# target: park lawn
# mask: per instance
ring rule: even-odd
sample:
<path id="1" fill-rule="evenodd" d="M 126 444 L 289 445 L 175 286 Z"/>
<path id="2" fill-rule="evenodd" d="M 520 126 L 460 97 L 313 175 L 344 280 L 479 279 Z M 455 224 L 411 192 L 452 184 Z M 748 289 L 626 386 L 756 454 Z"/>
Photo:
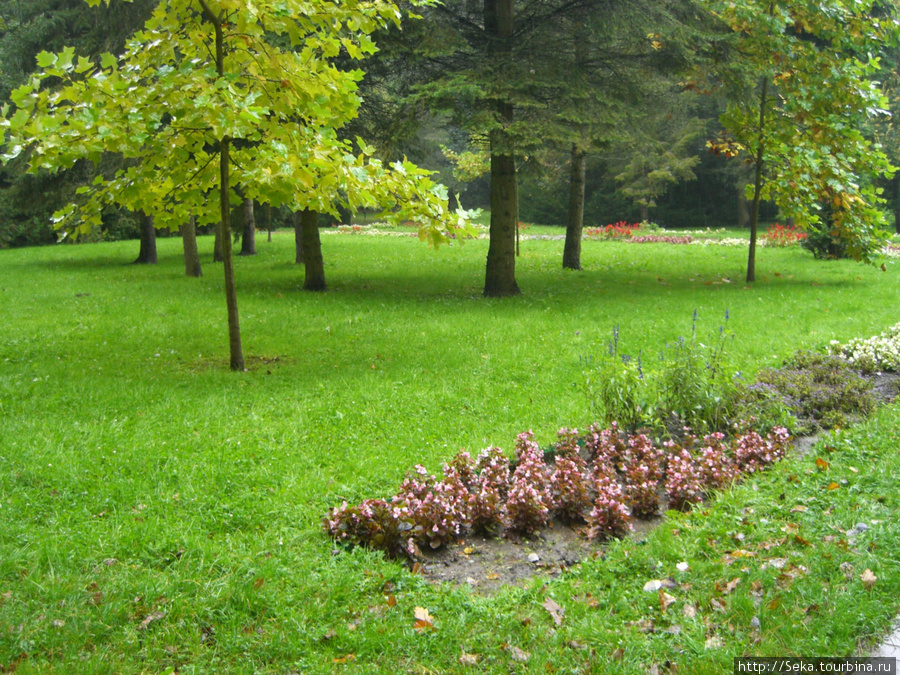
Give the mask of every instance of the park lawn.
<path id="1" fill-rule="evenodd" d="M 826 438 L 808 457 L 791 459 L 690 515 L 674 515 L 643 542 L 621 541 L 557 580 L 542 579 L 485 598 L 465 588 L 438 587 L 374 552 L 337 550 L 321 531 L 320 518 L 334 504 L 393 493 L 406 471 L 418 462 L 435 471 L 461 447 L 476 452 L 492 443 L 510 450 L 516 433 L 530 428 L 545 445 L 560 427 L 592 422 L 582 384 L 583 357 L 602 354 L 614 325 L 619 327 L 621 353 L 652 355 L 690 331 L 695 308 L 700 338 L 723 327 L 734 334 L 730 353 L 746 377 L 802 348 L 874 334 L 897 322 L 898 264 L 886 260 L 885 271 L 848 262 L 817 262 L 798 248 L 759 250 L 756 284 L 744 285 L 744 248 L 585 242 L 582 273 L 563 272 L 560 241 L 523 241 L 517 276 L 524 295 L 499 301 L 481 298 L 486 241 L 428 250 L 413 237 L 327 236 L 323 242 L 330 291 L 321 295 L 302 293 L 302 270 L 293 264 L 292 233 L 278 232 L 256 257 L 236 260 L 247 374 L 229 373 L 221 267 L 208 262 L 212 240 L 202 239 L 204 278 L 184 278 L 178 239 L 161 239 L 159 266 L 132 266 L 135 242 L 0 251 L 0 665 L 22 672 L 110 673 L 117 672 L 456 672 L 464 650 L 489 671 L 640 672 L 670 660 L 684 672 L 725 672 L 738 654 L 849 654 L 887 628 L 900 600 L 897 427 L 900 410 L 887 406 L 869 424 Z M 679 584 L 665 613 L 656 594 L 642 591 L 645 581 L 672 576 Z M 415 607 L 429 610 L 436 630 L 414 630 Z M 541 605 L 549 596 L 566 610 L 560 626 Z M 871 528 L 851 542 L 844 533 L 859 521 Z M 868 568 L 879 578 L 868 590 L 858 576 Z"/>

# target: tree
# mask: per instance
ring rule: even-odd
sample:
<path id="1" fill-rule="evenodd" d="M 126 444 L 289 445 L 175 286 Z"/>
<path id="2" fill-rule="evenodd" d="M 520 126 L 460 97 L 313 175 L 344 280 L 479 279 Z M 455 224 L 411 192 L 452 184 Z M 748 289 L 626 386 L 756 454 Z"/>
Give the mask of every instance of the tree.
<path id="1" fill-rule="evenodd" d="M 2 107 L 6 162 L 27 151 L 30 171 L 55 171 L 72 166 L 80 156 L 97 161 L 104 151 L 114 151 L 133 161 L 112 178 L 98 177 L 92 185 L 79 188 L 81 200 L 56 214 L 57 225 L 76 236 L 98 225 L 103 205 L 114 203 L 155 215 L 156 226 L 176 230 L 193 214 L 200 225 L 221 222 L 231 369 L 244 369 L 232 252 L 230 210 L 244 198 L 279 206 L 336 213 L 339 205 L 385 209 L 393 217 L 418 221 L 421 238 L 435 245 L 447 240 L 447 230 L 465 227 L 465 214 L 449 214 L 444 187 L 435 185 L 424 171 L 405 161 L 386 168 L 361 141 L 356 149 L 339 139 L 335 130 L 354 116 L 360 102 L 355 92 L 358 71 L 342 71 L 329 62 L 343 50 L 357 60 L 375 50 L 370 35 L 380 24 L 400 22 L 398 7 L 386 0 L 365 0 L 352 4 L 322 0 L 163 0 L 120 58 L 104 53 L 98 64 L 69 50 L 37 55 L 42 72 L 11 94 L 13 105 Z M 288 39 L 293 49 L 280 48 L 273 37 Z M 46 87 L 56 77 L 62 86 Z"/>
<path id="2" fill-rule="evenodd" d="M 251 199 L 246 199 L 241 203 L 242 215 L 242 221 L 241 250 L 239 255 L 244 256 L 252 256 L 257 254 L 255 240 L 256 226 L 254 208 L 254 201 Z"/>
<path id="3" fill-rule="evenodd" d="M 893 172 L 883 151 L 863 135 L 862 128 L 868 119 L 885 113 L 886 101 L 872 78 L 878 67 L 878 52 L 897 30 L 896 19 L 876 20 L 871 15 L 873 1 L 827 0 L 815 4 L 791 0 L 707 0 L 707 4 L 733 32 L 717 51 L 727 56 L 712 63 L 711 70 L 730 100 L 721 121 L 727 135 L 711 145 L 715 151 L 731 156 L 747 155 L 754 168 L 753 184 L 747 190 L 752 197 L 747 282 L 754 282 L 759 208 L 762 199 L 775 201 L 783 213 L 806 227 L 825 227 L 831 235 L 846 242 L 849 254 L 858 260 L 870 261 L 877 250 L 884 218 L 878 206 L 881 201 L 872 179 Z"/>
<path id="4" fill-rule="evenodd" d="M 139 214 L 141 223 L 140 246 L 138 258 L 134 262 L 137 264 L 144 264 L 155 265 L 158 261 L 156 241 L 156 230 L 153 216 L 143 212 Z"/>

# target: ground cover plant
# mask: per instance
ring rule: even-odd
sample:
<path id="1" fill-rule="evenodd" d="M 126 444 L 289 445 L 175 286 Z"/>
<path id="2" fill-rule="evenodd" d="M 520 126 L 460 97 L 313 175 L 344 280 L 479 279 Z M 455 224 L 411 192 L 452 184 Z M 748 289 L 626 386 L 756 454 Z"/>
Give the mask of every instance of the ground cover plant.
<path id="1" fill-rule="evenodd" d="M 556 441 L 556 430 L 590 423 L 579 360 L 617 324 L 634 352 L 676 341 L 695 308 L 702 319 L 730 313 L 731 355 L 748 377 L 805 349 L 877 334 L 897 321 L 884 309 L 898 306 L 897 263 L 886 260 L 886 272 L 841 261 L 819 263 L 796 246 L 763 250 L 756 284 L 744 288 L 742 248 L 585 241 L 582 273 L 562 272 L 558 241 L 524 240 L 516 269 L 523 296 L 494 302 L 480 297 L 486 241 L 427 251 L 410 237 L 328 236 L 323 244 L 331 292 L 303 294 L 301 272 L 293 263 L 293 233 L 277 232 L 256 257 L 237 260 L 248 373 L 229 374 L 227 345 L 219 341 L 221 269 L 207 263 L 199 281 L 184 278 L 179 240 L 160 239 L 158 267 L 133 266 L 134 242 L 0 252 L 0 664 L 19 673 L 208 672 L 462 672 L 473 659 L 487 671 L 641 673 L 670 661 L 687 673 L 723 673 L 738 654 L 848 654 L 887 629 L 900 597 L 896 483 L 899 410 L 883 408 L 861 427 L 828 435 L 807 457 L 792 457 L 734 487 L 705 508 L 667 515 L 666 524 L 640 540 L 623 538 L 552 581 L 542 578 L 486 596 L 464 586 L 439 586 L 362 546 L 345 552 L 321 532 L 321 515 L 334 505 L 392 493 L 415 464 L 438 468 L 460 451 L 504 446 L 529 427 L 542 448 Z M 211 256 L 212 239 L 201 238 L 201 254 Z M 490 528 L 491 495 L 485 495 L 484 518 Z M 615 527 L 614 515 L 596 525 Z"/>

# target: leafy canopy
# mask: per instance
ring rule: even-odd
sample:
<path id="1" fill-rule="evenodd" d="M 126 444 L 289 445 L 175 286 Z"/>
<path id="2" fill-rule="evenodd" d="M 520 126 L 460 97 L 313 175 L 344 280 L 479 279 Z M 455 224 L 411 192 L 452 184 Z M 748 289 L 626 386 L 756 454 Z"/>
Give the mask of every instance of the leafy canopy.
<path id="1" fill-rule="evenodd" d="M 705 0 L 707 4 L 731 30 L 728 46 L 733 56 L 714 65 L 716 79 L 729 90 L 730 101 L 721 121 L 728 135 L 712 148 L 728 155 L 760 156 L 766 169 L 761 194 L 801 223 L 816 224 L 824 220 L 834 236 L 847 242 L 851 256 L 868 261 L 876 251 L 884 219 L 873 177 L 894 172 L 881 148 L 863 134 L 867 121 L 888 114 L 886 100 L 873 78 L 879 68 L 879 52 L 898 36 L 896 17 L 875 18 L 872 0 L 830 0 L 814 3 L 791 0 Z M 764 124 L 760 129 L 761 105 Z"/>
<path id="2" fill-rule="evenodd" d="M 360 103 L 356 84 L 362 72 L 337 68 L 331 61 L 342 52 L 356 61 L 376 51 L 370 34 L 379 27 L 400 22 L 398 6 L 386 0 L 163 0 L 120 57 L 105 53 L 96 61 L 75 55 L 71 47 L 58 53 L 40 52 L 36 62 L 42 70 L 14 91 L 0 118 L 6 161 L 28 152 L 30 172 L 70 168 L 81 157 L 97 162 L 106 151 L 128 158 L 128 167 L 79 190 L 82 200 L 55 214 L 57 226 L 78 235 L 99 224 L 102 207 L 113 203 L 155 215 L 157 226 L 176 229 L 193 214 L 201 225 L 218 221 L 218 152 L 224 140 L 231 142 L 232 184 L 245 197 L 278 206 L 335 213 L 339 207 L 382 209 L 393 218 L 417 221 L 421 238 L 435 245 L 445 241 L 448 231 L 466 230 L 466 213 L 449 214 L 444 187 L 433 182 L 425 171 L 404 160 L 387 166 L 374 157 L 374 150 L 359 140 L 356 149 L 335 132 L 355 116 Z M 217 71 L 215 28 L 209 16 L 217 16 L 223 48 L 222 74 Z"/>

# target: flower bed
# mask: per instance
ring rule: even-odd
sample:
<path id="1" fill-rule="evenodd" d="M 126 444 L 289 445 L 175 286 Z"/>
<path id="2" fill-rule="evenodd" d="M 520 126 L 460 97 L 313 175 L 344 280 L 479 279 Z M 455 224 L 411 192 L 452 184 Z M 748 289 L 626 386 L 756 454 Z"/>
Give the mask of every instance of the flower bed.
<path id="1" fill-rule="evenodd" d="M 324 530 L 339 542 L 384 550 L 392 557 L 420 558 L 422 545 L 435 550 L 468 531 L 534 533 L 554 517 L 587 524 L 588 537 L 600 540 L 625 535 L 630 529 L 633 516 L 650 517 L 658 512 L 661 486 L 673 508 L 686 508 L 739 479 L 740 474 L 758 472 L 783 457 L 791 437 L 786 429 L 778 426 L 764 438 L 754 431 L 739 434 L 728 444 L 721 432 L 698 438 L 685 429 L 685 439 L 680 445 L 672 441 L 656 446 L 645 434 L 624 435 L 615 423 L 605 430 L 595 425 L 580 437 L 576 430 L 560 429 L 558 442 L 546 453 L 540 449 L 530 431 L 517 436 L 515 462 L 511 465 L 498 447 L 488 447 L 473 461 L 468 452 L 461 452 L 444 466 L 440 481 L 420 465 L 403 481 L 397 494 L 389 500 L 368 499 L 355 506 L 346 502 L 331 510 L 323 522 Z"/>

